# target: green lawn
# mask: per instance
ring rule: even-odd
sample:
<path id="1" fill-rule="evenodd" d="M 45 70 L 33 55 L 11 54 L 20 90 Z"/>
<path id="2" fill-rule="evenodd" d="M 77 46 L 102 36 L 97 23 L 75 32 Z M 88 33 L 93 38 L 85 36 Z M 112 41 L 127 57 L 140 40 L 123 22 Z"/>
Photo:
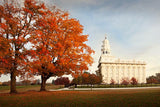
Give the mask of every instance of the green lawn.
<path id="1" fill-rule="evenodd" d="M 39 85 L 25 85 L 27 86 L 23 85 L 25 86 L 16 86 L 17 89 L 22 88 L 26 88 L 39 87 Z M 0 86 L 0 91 L 5 90 L 9 90 L 10 88 L 10 86 Z"/>
<path id="2" fill-rule="evenodd" d="M 160 107 L 160 88 L 156 89 L 148 89 L 120 90 L 115 90 L 95 91 L 63 91 L 45 92 L 41 92 L 31 91 L 14 95 L 6 94 L 0 94 L 0 107 L 7 107 L 11 106 L 18 107 L 41 107 L 46 106 L 46 107 L 50 106 L 50 107 L 54 106 L 58 107 L 57 106 L 65 107 L 63 106 L 72 107 L 84 107 L 88 106 L 95 107 L 102 107 L 100 106 L 109 107 Z"/>
<path id="3" fill-rule="evenodd" d="M 16 86 L 18 92 L 24 92 L 34 90 L 35 91 L 39 91 L 40 89 L 40 85 L 25 85 L 27 86 L 23 85 L 25 86 Z M 10 87 L 11 86 L 0 86 L 0 93 L 9 93 Z M 52 89 L 56 89 L 64 87 L 65 86 L 59 85 L 47 85 L 46 88 L 47 90 Z"/>

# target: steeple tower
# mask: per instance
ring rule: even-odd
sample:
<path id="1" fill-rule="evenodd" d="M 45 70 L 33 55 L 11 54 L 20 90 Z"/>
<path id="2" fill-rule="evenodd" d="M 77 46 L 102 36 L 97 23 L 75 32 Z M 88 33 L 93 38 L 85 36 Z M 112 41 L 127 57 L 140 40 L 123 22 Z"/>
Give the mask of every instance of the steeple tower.
<path id="1" fill-rule="evenodd" d="M 103 42 L 102 49 L 101 50 L 102 54 L 109 55 L 110 55 L 111 50 L 110 52 L 110 46 L 109 42 L 107 38 L 107 34 L 105 34 L 105 40 Z"/>

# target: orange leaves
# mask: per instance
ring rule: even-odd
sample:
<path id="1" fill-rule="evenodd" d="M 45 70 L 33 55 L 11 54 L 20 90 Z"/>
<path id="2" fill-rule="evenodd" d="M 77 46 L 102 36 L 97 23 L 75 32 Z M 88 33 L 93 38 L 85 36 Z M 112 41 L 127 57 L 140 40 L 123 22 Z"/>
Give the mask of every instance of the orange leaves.
<path id="1" fill-rule="evenodd" d="M 4 65 L 0 67 L 6 68 L 6 65 L 9 72 L 11 69 L 9 68 L 14 68 L 14 72 L 21 75 L 24 74 L 19 72 L 25 72 L 28 70 L 24 70 L 24 69 L 28 63 L 28 61 L 32 61 L 32 58 L 33 58 L 37 59 L 35 53 L 36 52 L 30 51 L 29 53 L 28 49 L 32 48 L 30 47 L 26 47 L 28 43 L 32 43 L 38 44 L 41 39 L 37 38 L 33 38 L 35 37 L 32 35 L 37 35 L 37 33 L 35 33 L 35 29 L 36 27 L 34 26 L 36 21 L 37 21 L 40 16 L 45 15 L 45 5 L 42 3 L 37 2 L 34 0 L 25 0 L 24 5 L 24 7 L 18 7 L 14 0 L 12 1 L 14 2 L 7 1 L 4 5 L 0 5 L 0 30 L 0 60 L 4 59 L 3 64 Z M 45 54 L 50 54 L 44 50 L 42 50 L 42 53 Z M 32 40 L 34 39 L 38 39 L 38 41 L 34 42 Z M 40 36 L 43 32 L 38 32 Z M 33 55 L 30 58 L 29 56 Z M 34 48 L 37 47 L 36 45 Z"/>
<path id="2" fill-rule="evenodd" d="M 8 28 L 6 24 L 2 23 L 0 23 L 0 27 L 5 30 Z"/>
<path id="3" fill-rule="evenodd" d="M 90 75 L 88 73 L 84 73 L 83 72 L 82 77 L 86 78 Z"/>
<path id="4" fill-rule="evenodd" d="M 46 53 L 46 49 L 42 47 L 39 51 L 40 56 L 41 55 L 45 55 Z"/>
<path id="5" fill-rule="evenodd" d="M 69 17 L 69 13 L 56 8 L 52 9 L 48 8 L 42 3 L 37 2 L 34 0 L 25 0 L 23 9 L 19 9 L 19 12 L 14 11 L 13 16 L 7 19 L 8 15 L 4 16 L 7 23 L 1 23 L 1 26 L 4 30 L 4 35 L 10 35 L 7 41 L 13 46 L 10 49 L 13 56 L 11 56 L 18 65 L 24 65 L 28 64 L 28 60 L 30 62 L 29 66 L 33 68 L 28 71 L 35 71 L 32 73 L 36 72 L 41 75 L 43 73 L 50 76 L 57 75 L 69 74 L 73 72 L 80 72 L 88 69 L 88 65 L 92 64 L 93 60 L 91 55 L 94 51 L 85 43 L 88 39 L 88 35 L 83 35 L 83 27 L 77 19 L 71 18 Z M 31 43 L 33 47 L 29 49 L 33 50 L 28 51 L 24 45 L 27 43 Z M 5 29 L 9 29 L 9 32 L 5 32 Z M 23 59 L 27 61 L 22 61 Z M 19 16 L 15 16 L 19 14 Z"/>
<path id="6" fill-rule="evenodd" d="M 3 38 L 5 37 L 0 36 L 0 56 L 2 57 L 6 55 L 6 53 L 7 55 L 10 47 L 8 40 L 7 42 L 7 39 Z"/>
<path id="7" fill-rule="evenodd" d="M 62 48 L 63 47 L 61 43 L 57 42 L 59 43 L 55 44 L 58 49 Z"/>
<path id="8" fill-rule="evenodd" d="M 9 59 L 9 50 L 10 46 L 8 41 L 6 40 L 8 39 L 3 38 L 5 37 L 0 36 L 0 67 L 1 73 L 5 73 L 7 70 L 8 69 L 10 68 L 10 60 L 6 60 Z"/>
<path id="9" fill-rule="evenodd" d="M 24 8 L 24 11 L 27 13 L 31 13 L 29 14 L 33 15 L 33 12 L 31 10 Z"/>

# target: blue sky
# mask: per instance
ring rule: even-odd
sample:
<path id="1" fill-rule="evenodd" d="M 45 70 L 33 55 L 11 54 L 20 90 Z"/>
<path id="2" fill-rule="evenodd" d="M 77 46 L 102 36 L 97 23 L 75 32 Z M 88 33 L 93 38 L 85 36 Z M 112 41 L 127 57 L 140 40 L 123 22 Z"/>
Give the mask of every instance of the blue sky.
<path id="1" fill-rule="evenodd" d="M 146 74 L 147 76 L 152 75 L 160 71 L 160 45 L 159 47 L 160 41 L 160 0 L 41 0 L 46 3 L 52 5 L 56 5 L 57 7 L 70 13 L 70 17 L 75 18 L 80 21 L 80 22 L 84 27 L 84 34 L 89 34 L 89 40 L 87 43 L 91 48 L 95 50 L 95 55 L 93 55 L 95 64 L 89 68 L 93 73 L 97 68 L 99 58 L 101 54 L 101 46 L 104 39 L 106 32 L 110 41 L 111 49 L 111 54 L 119 58 L 124 59 L 128 59 L 143 60 L 147 63 Z M 0 78 L 0 81 L 4 80 L 5 76 Z"/>
<path id="2" fill-rule="evenodd" d="M 124 59 L 128 59 L 143 60 L 147 63 L 146 74 L 147 76 L 157 73 L 155 72 L 160 72 L 160 46 L 159 47 L 160 39 L 160 0 L 45 0 L 46 3 L 54 4 L 59 8 L 69 12 L 73 18 L 77 18 L 84 27 L 84 34 L 89 34 L 89 40 L 87 43 L 94 49 L 96 53 L 95 52 L 94 58 L 95 62 L 91 68 L 90 66 L 90 70 L 94 72 L 97 68 L 98 62 L 101 52 L 101 45 L 106 33 L 108 34 L 108 39 L 109 39 L 112 51 L 112 55 Z"/>

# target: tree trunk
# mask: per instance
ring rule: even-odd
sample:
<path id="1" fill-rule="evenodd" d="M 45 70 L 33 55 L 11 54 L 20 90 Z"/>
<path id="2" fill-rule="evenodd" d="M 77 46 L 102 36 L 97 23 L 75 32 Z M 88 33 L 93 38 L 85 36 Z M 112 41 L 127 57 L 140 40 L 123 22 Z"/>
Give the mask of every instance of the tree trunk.
<path id="1" fill-rule="evenodd" d="M 14 64 L 12 68 L 11 69 L 11 74 L 10 79 L 11 77 L 10 91 L 11 94 L 17 93 L 16 86 L 16 77 L 17 63 L 18 53 L 18 49 L 16 49 L 16 44 L 15 46 L 15 56 L 14 63 L 12 64 Z"/>
<path id="2" fill-rule="evenodd" d="M 16 93 L 17 93 L 16 88 L 16 75 L 15 70 L 12 70 L 11 73 L 11 77 L 10 75 L 11 80 L 10 84 L 11 82 L 10 87 L 10 92 L 11 94 Z"/>
<path id="3" fill-rule="evenodd" d="M 46 81 L 47 79 L 43 76 L 45 75 L 41 75 L 41 87 L 40 91 L 46 91 Z"/>

